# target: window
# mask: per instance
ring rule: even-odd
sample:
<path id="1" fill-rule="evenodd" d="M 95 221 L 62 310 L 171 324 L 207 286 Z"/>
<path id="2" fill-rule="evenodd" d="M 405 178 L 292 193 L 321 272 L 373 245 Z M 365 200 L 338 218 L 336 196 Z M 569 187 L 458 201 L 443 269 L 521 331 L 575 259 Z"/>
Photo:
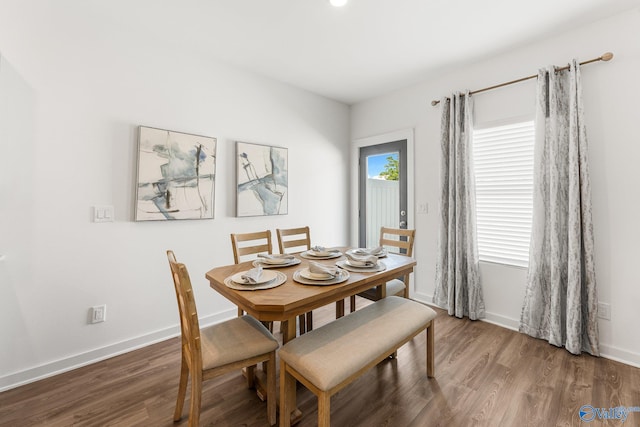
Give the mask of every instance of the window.
<path id="1" fill-rule="evenodd" d="M 479 259 L 485 261 L 524 267 L 528 266 L 529 245 L 531 230 L 533 199 L 534 121 L 527 121 L 500 126 L 474 130 L 473 139 L 474 166 L 476 181 L 477 227 Z"/>

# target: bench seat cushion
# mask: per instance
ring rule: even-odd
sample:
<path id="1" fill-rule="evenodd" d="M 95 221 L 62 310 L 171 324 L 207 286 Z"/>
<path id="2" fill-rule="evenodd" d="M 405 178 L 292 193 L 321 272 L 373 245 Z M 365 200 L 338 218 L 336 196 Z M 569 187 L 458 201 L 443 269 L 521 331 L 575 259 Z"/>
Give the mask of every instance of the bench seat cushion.
<path id="1" fill-rule="evenodd" d="M 377 302 L 305 334 L 289 342 L 279 350 L 279 357 L 292 367 L 321 390 L 326 391 L 331 389 L 372 362 L 375 358 L 394 351 L 410 336 L 424 329 L 429 322 L 436 317 L 436 312 L 423 304 L 396 296 L 390 296 Z"/>

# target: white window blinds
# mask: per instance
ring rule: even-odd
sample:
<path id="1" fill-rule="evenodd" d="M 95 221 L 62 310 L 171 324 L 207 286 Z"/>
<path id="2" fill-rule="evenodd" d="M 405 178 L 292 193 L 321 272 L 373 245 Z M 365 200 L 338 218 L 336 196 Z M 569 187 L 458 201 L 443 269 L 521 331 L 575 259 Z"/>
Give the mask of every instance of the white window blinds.
<path id="1" fill-rule="evenodd" d="M 535 135 L 533 120 L 508 125 L 475 130 L 473 136 L 473 147 L 476 188 L 478 248 L 480 260 L 524 267 L 528 267 L 528 258 L 532 216 L 534 139 Z"/>

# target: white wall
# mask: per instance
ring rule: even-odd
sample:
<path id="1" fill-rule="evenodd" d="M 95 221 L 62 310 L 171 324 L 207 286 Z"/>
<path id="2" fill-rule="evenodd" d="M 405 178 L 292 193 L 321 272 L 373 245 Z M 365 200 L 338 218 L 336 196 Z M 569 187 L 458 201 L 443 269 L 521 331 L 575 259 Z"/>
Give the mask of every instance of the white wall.
<path id="1" fill-rule="evenodd" d="M 173 248 L 179 260 L 187 263 L 195 288 L 200 316 L 210 323 L 235 314 L 234 306 L 210 289 L 204 275 L 208 269 L 233 262 L 229 233 L 281 227 L 310 225 L 313 244 L 336 245 L 348 243 L 348 200 L 349 108 L 345 105 L 216 62 L 202 54 L 186 52 L 158 43 L 133 29 L 118 28 L 90 12 L 90 2 L 77 1 L 73 8 L 58 7 L 54 2 L 14 2 L 0 6 L 0 109 L 1 163 L 0 178 L 0 253 L 7 256 L 0 264 L 0 390 L 177 334 L 177 308 L 164 250 Z M 218 138 L 215 220 L 136 223 L 132 222 L 138 124 Z M 289 215 L 273 217 L 235 218 L 235 140 L 289 147 Z M 94 223 L 90 221 L 92 205 L 114 205 L 116 218 L 115 223 Z M 107 304 L 107 322 L 93 325 L 86 323 L 89 306 Z"/>
<path id="2" fill-rule="evenodd" d="M 637 100 L 640 96 L 640 46 L 638 42 L 640 23 L 640 10 L 631 11 L 481 62 L 450 70 L 445 74 L 426 76 L 424 83 L 352 106 L 351 140 L 405 128 L 415 128 L 416 205 L 429 203 L 429 213 L 416 215 L 416 256 L 418 260 L 415 297 L 431 302 L 434 289 L 439 183 L 439 125 L 441 109 L 430 105 L 431 99 L 439 99 L 453 91 L 468 89 L 473 90 L 536 73 L 538 68 L 553 64 L 564 65 L 572 58 L 588 60 L 610 50 L 616 55 L 611 62 L 588 65 L 582 69 L 584 99 L 589 141 L 599 300 L 611 304 L 611 321 L 600 320 L 600 336 L 603 355 L 640 366 L 640 334 L 636 333 L 640 317 L 640 286 L 637 265 L 640 258 L 640 227 L 638 223 L 640 169 L 637 165 L 640 154 L 640 146 L 637 129 L 638 113 Z M 526 270 L 483 263 L 481 269 L 488 320 L 513 328 L 518 326 L 524 292 Z M 534 114 L 535 80 L 476 95 L 476 124 Z"/>

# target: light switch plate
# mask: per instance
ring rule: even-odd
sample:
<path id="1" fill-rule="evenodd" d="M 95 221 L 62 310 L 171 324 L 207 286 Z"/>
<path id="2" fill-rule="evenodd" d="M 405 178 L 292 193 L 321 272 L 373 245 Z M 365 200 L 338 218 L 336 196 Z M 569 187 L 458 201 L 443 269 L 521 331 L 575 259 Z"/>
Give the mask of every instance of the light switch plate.
<path id="1" fill-rule="evenodd" d="M 114 207 L 109 205 L 104 205 L 100 206 L 93 206 L 93 222 L 114 222 Z"/>

